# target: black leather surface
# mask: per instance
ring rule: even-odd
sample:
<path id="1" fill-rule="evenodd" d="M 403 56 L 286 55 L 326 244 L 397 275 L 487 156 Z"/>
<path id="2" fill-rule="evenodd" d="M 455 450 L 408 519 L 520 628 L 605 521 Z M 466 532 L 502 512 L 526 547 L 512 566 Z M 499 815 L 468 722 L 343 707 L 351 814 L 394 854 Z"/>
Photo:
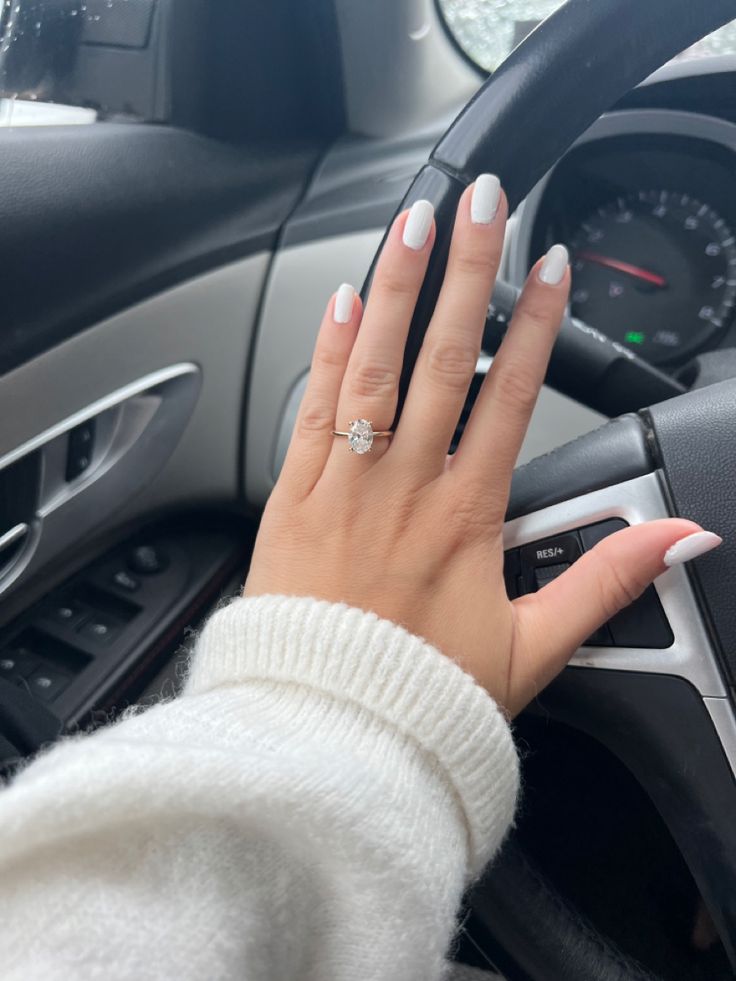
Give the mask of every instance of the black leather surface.
<path id="1" fill-rule="evenodd" d="M 59 735 L 62 727 L 59 719 L 44 705 L 28 693 L 5 680 L 0 679 L 0 766 L 21 757 L 27 757 L 38 751 L 44 744 L 53 742 Z"/>
<path id="2" fill-rule="evenodd" d="M 386 227 L 417 172 L 426 161 L 441 131 L 435 129 L 426 133 L 398 135 L 394 138 L 380 140 L 363 137 L 346 137 L 336 143 L 318 166 L 309 189 L 285 228 L 282 243 L 286 247 L 332 236 Z"/>
<path id="3" fill-rule="evenodd" d="M 653 407 L 644 415 L 649 420 L 658 444 L 661 460 L 676 512 L 699 523 L 706 529 L 721 535 L 724 540 L 720 547 L 691 564 L 693 579 L 700 589 L 705 608 L 710 614 L 724 660 L 733 681 L 736 677 L 736 456 L 734 449 L 736 434 L 736 380 L 728 380 Z"/>
<path id="4" fill-rule="evenodd" d="M 0 325 L 0 372 L 4 372 L 109 314 L 192 275 L 273 246 L 282 223 L 300 197 L 318 153 L 304 143 L 274 150 L 267 146 L 240 149 L 170 128 L 101 123 L 89 126 L 23 128 L 2 133 L 2 192 L 0 196 L 0 269 L 2 273 L 2 319 Z"/>
<path id="5" fill-rule="evenodd" d="M 682 679 L 667 676 L 568 668 L 533 704 L 530 711 L 546 720 L 550 718 L 588 733 L 612 751 L 640 781 L 668 825 L 732 953 L 736 931 L 736 784 L 703 702 L 694 688 Z M 476 918 L 507 954 L 503 963 L 494 949 L 491 956 L 510 981 L 630 981 L 667 981 L 684 977 L 679 961 L 660 978 L 619 950 L 561 897 L 555 887 L 525 856 L 512 836 L 474 895 L 472 905 Z M 666 952 L 657 951 L 656 962 L 667 964 Z M 693 968 L 693 979 L 704 977 L 702 971 Z"/>
<path id="6" fill-rule="evenodd" d="M 531 461 L 514 472 L 507 516 L 509 520 L 573 498 L 589 492 L 646 474 L 654 470 L 644 430 L 637 416 L 629 415 L 618 418 L 564 446 Z"/>
<path id="7" fill-rule="evenodd" d="M 480 172 L 490 171 L 500 176 L 512 210 L 588 126 L 654 69 L 701 36 L 735 17 L 735 0 L 711 0 L 705 5 L 686 0 L 619 0 L 602 4 L 587 0 L 570 0 L 537 28 L 478 92 L 435 148 L 427 166 L 419 173 L 401 205 L 403 209 L 424 196 L 436 206 L 439 232 L 408 336 L 399 402 L 400 411 L 418 352 L 437 300 L 449 252 L 449 237 L 445 232 L 463 190 Z"/>
<path id="8" fill-rule="evenodd" d="M 550 880 L 527 858 L 524 850 L 511 838 L 503 847 L 500 854 L 476 891 L 472 904 L 474 914 L 466 928 L 479 946 L 490 945 L 489 953 L 508 981 L 537 981 L 541 978 L 560 981 L 665 981 L 627 956 L 598 932 L 589 921 L 564 900 Z M 533 940 L 530 944 L 529 924 L 533 924 Z M 493 941 L 495 937 L 501 938 L 502 948 Z"/>
<path id="9" fill-rule="evenodd" d="M 569 0 L 534 32 L 525 44 L 518 47 L 465 109 L 434 150 L 432 161 L 460 177 L 466 184 L 491 164 L 502 180 L 512 206 L 516 205 L 572 143 L 603 112 L 650 73 L 698 38 L 735 17 L 734 0 L 711 0 L 700 4 L 687 0 L 622 0 L 600 3 L 590 0 Z"/>

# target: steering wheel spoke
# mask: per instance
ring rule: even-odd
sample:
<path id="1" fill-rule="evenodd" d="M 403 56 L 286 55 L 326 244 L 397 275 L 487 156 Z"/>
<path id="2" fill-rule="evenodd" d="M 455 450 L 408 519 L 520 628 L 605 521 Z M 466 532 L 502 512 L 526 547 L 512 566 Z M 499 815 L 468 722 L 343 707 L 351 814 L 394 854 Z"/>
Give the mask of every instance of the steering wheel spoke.
<path id="1" fill-rule="evenodd" d="M 592 637 L 590 643 L 579 650 L 571 664 L 581 667 L 679 676 L 690 682 L 703 697 L 727 698 L 727 689 L 686 570 L 679 565 L 667 571 L 623 616 L 619 615 Z M 658 474 L 651 472 L 561 502 L 512 520 L 506 524 L 504 540 L 507 551 L 507 586 L 512 596 L 533 592 L 564 571 L 571 563 L 605 536 L 629 525 L 671 516 Z M 570 449 L 576 456 L 586 448 L 578 445 Z M 600 430 L 593 438 L 603 439 Z"/>

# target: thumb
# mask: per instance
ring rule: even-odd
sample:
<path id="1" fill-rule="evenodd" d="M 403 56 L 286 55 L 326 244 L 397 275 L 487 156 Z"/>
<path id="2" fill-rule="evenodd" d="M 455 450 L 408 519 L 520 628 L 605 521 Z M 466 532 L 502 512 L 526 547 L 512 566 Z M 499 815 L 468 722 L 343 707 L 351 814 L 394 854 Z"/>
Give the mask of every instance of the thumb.
<path id="1" fill-rule="evenodd" d="M 722 540 L 718 535 L 705 531 L 693 522 L 679 519 L 663 519 L 629 527 L 606 538 L 575 562 L 570 569 L 535 594 L 523 597 L 514 603 L 517 620 L 520 676 L 512 687 L 520 686 L 529 700 L 561 670 L 575 651 L 593 632 L 641 595 L 652 582 L 670 566 L 690 560 L 720 545 Z"/>

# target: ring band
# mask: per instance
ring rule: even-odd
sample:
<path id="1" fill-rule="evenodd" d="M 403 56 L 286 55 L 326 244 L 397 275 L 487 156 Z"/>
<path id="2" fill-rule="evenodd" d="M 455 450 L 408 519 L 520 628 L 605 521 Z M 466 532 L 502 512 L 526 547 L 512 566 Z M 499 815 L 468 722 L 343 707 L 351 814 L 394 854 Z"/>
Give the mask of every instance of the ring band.
<path id="1" fill-rule="evenodd" d="M 357 419 L 349 423 L 349 430 L 345 432 L 333 430 L 332 435 L 336 437 L 346 437 L 348 441 L 348 448 L 350 452 L 360 455 L 370 452 L 373 446 L 374 439 L 378 437 L 392 437 L 393 431 L 374 431 L 370 421 L 363 419 Z"/>

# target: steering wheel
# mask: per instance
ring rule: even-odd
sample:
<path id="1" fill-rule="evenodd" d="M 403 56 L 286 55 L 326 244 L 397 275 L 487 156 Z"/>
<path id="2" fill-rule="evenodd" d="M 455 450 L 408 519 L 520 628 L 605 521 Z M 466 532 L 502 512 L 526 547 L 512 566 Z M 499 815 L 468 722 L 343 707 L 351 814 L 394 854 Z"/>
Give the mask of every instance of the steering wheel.
<path id="1" fill-rule="evenodd" d="M 638 410 L 516 471 L 505 533 L 509 588 L 535 588 L 534 555 L 558 548 L 565 562 L 623 524 L 672 515 L 688 517 L 724 536 L 723 547 L 684 568 L 668 570 L 625 621 L 609 625 L 546 692 L 537 710 L 592 735 L 622 760 L 651 798 L 678 846 L 705 901 L 732 964 L 736 966 L 736 724 L 730 690 L 736 679 L 736 457 L 733 452 L 736 379 L 684 394 L 682 387 L 598 335 L 573 338 L 567 325 L 549 367 L 558 388 L 580 398 L 581 382 L 594 369 L 610 412 Z M 438 235 L 407 343 L 401 393 L 403 397 L 442 282 L 455 208 L 462 192 L 478 173 L 489 170 L 500 175 L 512 209 L 596 118 L 652 71 L 704 35 L 736 17 L 736 0 L 569 0 L 520 45 L 472 99 L 439 142 L 401 204 L 401 210 L 424 197 L 436 208 Z M 599 933 L 543 877 L 512 837 L 472 901 L 474 919 L 494 942 L 498 965 L 511 981 L 583 981 L 656 977 Z"/>

